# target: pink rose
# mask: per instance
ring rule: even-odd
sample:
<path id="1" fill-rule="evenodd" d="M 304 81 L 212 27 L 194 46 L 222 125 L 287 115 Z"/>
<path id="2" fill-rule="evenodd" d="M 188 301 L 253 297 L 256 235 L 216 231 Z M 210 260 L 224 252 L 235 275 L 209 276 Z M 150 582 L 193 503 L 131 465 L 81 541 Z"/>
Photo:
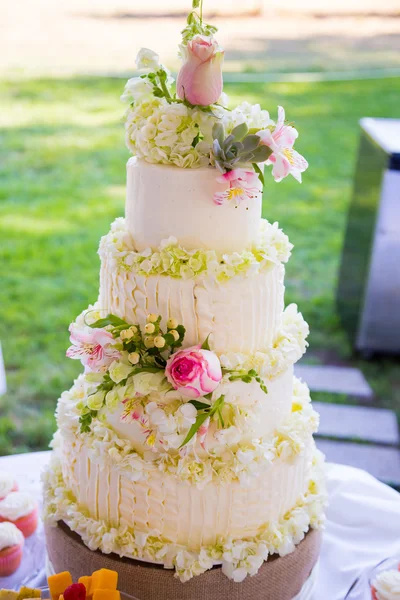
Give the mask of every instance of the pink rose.
<path id="1" fill-rule="evenodd" d="M 212 351 L 201 349 L 201 346 L 194 346 L 174 353 L 168 360 L 165 373 L 168 380 L 174 388 L 187 397 L 194 399 L 212 392 L 216 389 L 222 378 L 222 374 L 220 362 L 218 358 Z"/>
<path id="2" fill-rule="evenodd" d="M 213 38 L 200 35 L 196 35 L 187 45 L 183 50 L 184 58 L 184 63 L 178 75 L 177 82 L 177 93 L 179 98 L 188 100 L 191 104 L 196 105 L 207 106 L 217 102 L 221 95 L 223 86 L 222 73 L 222 66 L 224 53 Z"/>
<path id="3" fill-rule="evenodd" d="M 71 324 L 70 329 L 70 340 L 72 344 L 65 354 L 70 358 L 81 360 L 82 364 L 94 371 L 104 371 L 112 362 L 120 357 L 120 353 L 114 346 L 114 339 L 111 333 L 104 329 L 98 328 L 91 328 L 87 326 L 80 328 L 75 324 Z"/>

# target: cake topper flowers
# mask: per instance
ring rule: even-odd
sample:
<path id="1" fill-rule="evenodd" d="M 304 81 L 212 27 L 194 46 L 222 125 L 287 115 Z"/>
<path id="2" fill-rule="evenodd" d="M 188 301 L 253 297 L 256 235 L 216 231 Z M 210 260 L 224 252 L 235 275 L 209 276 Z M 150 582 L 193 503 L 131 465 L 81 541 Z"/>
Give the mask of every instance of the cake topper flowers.
<path id="1" fill-rule="evenodd" d="M 259 196 L 264 185 L 264 167 L 272 166 L 271 173 L 275 181 L 280 182 L 290 174 L 301 183 L 301 174 L 308 168 L 308 162 L 293 148 L 299 132 L 292 125 L 286 122 L 284 107 L 278 106 L 278 118 L 276 122 L 258 105 L 251 105 L 245 102 L 230 111 L 227 107 L 226 95 L 223 91 L 222 68 L 224 51 L 215 39 L 216 27 L 203 23 L 203 0 L 193 0 L 186 26 L 183 30 L 180 55 L 184 62 L 177 76 L 176 92 L 173 87 L 174 81 L 169 72 L 159 61 L 158 55 L 150 49 L 141 49 L 135 62 L 140 74 L 127 82 L 122 99 L 130 102 L 126 115 L 126 143 L 132 154 L 151 163 L 174 165 L 181 168 L 215 167 L 222 175 L 216 173 L 217 184 L 226 183 L 226 190 L 216 192 L 214 199 L 215 204 L 248 205 L 254 197 Z M 255 174 L 261 182 L 255 183 Z"/>

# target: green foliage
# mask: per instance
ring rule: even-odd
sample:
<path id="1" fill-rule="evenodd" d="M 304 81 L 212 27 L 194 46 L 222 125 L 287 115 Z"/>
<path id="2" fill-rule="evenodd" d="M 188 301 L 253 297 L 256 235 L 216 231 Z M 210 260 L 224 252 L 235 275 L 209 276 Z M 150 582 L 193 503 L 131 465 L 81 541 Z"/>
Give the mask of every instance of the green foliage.
<path id="1" fill-rule="evenodd" d="M 0 454 L 45 449 L 55 428 L 54 412 L 57 399 L 82 369 L 80 363 L 64 358 L 68 342 L 68 325 L 80 312 L 97 298 L 99 270 L 97 251 L 100 236 L 108 232 L 110 222 L 124 213 L 125 187 L 125 163 L 129 155 L 125 148 L 119 96 L 122 81 L 112 78 L 82 78 L 50 79 L 1 82 L 0 87 L 0 284 L 0 334 L 7 371 L 8 393 L 0 398 Z M 294 253 L 286 268 L 286 303 L 296 301 L 311 327 L 309 361 L 348 364 L 362 369 L 379 398 L 380 405 L 400 411 L 400 386 L 398 361 L 388 358 L 370 362 L 351 358 L 350 349 L 336 310 L 335 299 L 336 282 L 359 136 L 358 120 L 363 116 L 400 117 L 400 81 L 392 78 L 372 81 L 304 83 L 225 84 L 232 106 L 244 100 L 261 103 L 274 116 L 277 104 L 282 104 L 300 132 L 296 147 L 311 163 L 301 185 L 290 178 L 276 185 L 266 171 L 263 212 L 271 222 L 278 220 L 295 245 Z"/>
<path id="2" fill-rule="evenodd" d="M 237 125 L 226 138 L 224 128 L 221 122 L 216 122 L 213 127 L 212 133 L 213 139 L 212 153 L 216 164 L 221 172 L 229 171 L 239 167 L 246 167 L 251 163 L 253 164 L 265 162 L 272 153 L 270 148 L 260 143 L 261 141 L 258 135 L 249 133 L 248 126 L 244 123 Z M 258 175 L 262 171 L 258 169 Z"/>
<path id="3" fill-rule="evenodd" d="M 195 401 L 189 401 L 198 409 L 198 414 L 195 422 L 189 430 L 187 435 L 182 443 L 180 447 L 181 448 L 187 444 L 196 434 L 205 421 L 209 418 L 211 419 L 214 415 L 218 415 L 218 418 L 220 427 L 224 427 L 224 423 L 221 410 L 224 404 L 224 395 L 221 395 L 215 402 L 213 405 L 209 406 L 205 405 L 201 408 L 197 408 L 200 404 L 204 404 L 199 402 L 196 407 Z"/>

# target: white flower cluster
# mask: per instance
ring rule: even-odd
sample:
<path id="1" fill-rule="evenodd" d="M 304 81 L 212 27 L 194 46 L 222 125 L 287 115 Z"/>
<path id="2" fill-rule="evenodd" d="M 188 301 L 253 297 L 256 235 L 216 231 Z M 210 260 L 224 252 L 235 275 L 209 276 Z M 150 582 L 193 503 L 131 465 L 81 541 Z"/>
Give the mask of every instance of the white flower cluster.
<path id="1" fill-rule="evenodd" d="M 120 271 L 133 271 L 140 275 L 162 275 L 186 279 L 204 277 L 209 277 L 220 282 L 227 280 L 240 275 L 251 276 L 268 269 L 274 264 L 287 262 L 290 257 L 292 245 L 277 223 L 271 224 L 267 220 L 262 220 L 258 244 L 252 250 L 220 256 L 213 250 L 195 250 L 189 251 L 181 247 L 175 238 L 170 238 L 161 242 L 160 247 L 155 251 L 147 249 L 142 252 L 136 252 L 133 247 L 133 242 L 126 230 L 124 218 L 117 218 L 111 226 L 111 231 L 101 239 L 99 251 L 100 256 L 110 262 L 110 266 Z"/>
<path id="2" fill-rule="evenodd" d="M 258 104 L 253 105 L 246 101 L 230 111 L 225 111 L 222 121 L 227 132 L 230 133 L 234 127 L 245 122 L 249 129 L 255 129 L 260 130 L 275 126 L 275 122 L 271 119 L 268 111 L 260 108 L 262 107 Z"/>
<path id="3" fill-rule="evenodd" d="M 74 531 L 80 535 L 84 543 L 92 550 L 100 549 L 104 554 L 113 552 L 121 556 L 145 559 L 163 564 L 167 567 L 175 566 L 177 576 L 183 583 L 213 567 L 214 562 L 222 561 L 224 574 L 235 581 L 242 581 L 248 575 L 255 575 L 268 556 L 275 553 L 283 556 L 293 551 L 295 547 L 304 537 L 309 528 L 322 528 L 324 521 L 324 509 L 327 501 L 324 480 L 322 455 L 317 451 L 315 455 L 308 489 L 304 495 L 300 497 L 295 507 L 278 522 L 266 524 L 255 538 L 249 540 L 233 539 L 221 540 L 217 546 L 202 547 L 198 552 L 189 552 L 184 547 L 166 542 L 154 532 L 143 532 L 130 529 L 123 525 L 113 526 L 104 521 L 93 519 L 82 513 L 73 495 L 68 489 L 63 479 L 59 458 L 54 455 L 47 469 L 43 474 L 44 492 L 44 517 L 47 524 L 54 525 L 62 519 Z"/>
<path id="4" fill-rule="evenodd" d="M 275 338 L 272 348 L 267 352 L 257 352 L 252 355 L 230 352 L 220 356 L 221 366 L 225 369 L 232 371 L 248 371 L 254 369 L 262 377 L 271 379 L 277 377 L 287 369 L 288 365 L 296 362 L 304 353 L 308 344 L 306 340 L 309 333 L 309 328 L 301 313 L 297 309 L 296 304 L 292 304 L 287 307 L 283 313 L 281 325 Z"/>
<path id="5" fill-rule="evenodd" d="M 209 165 L 209 146 L 203 143 L 197 145 L 200 133 L 200 119 L 195 120 L 200 111 L 195 111 L 182 103 L 168 102 L 163 98 L 153 98 L 152 93 L 152 87 L 146 79 L 139 79 L 135 88 L 135 93 L 140 101 L 131 106 L 126 115 L 126 143 L 132 154 L 151 163 L 171 164 L 183 168 L 196 168 Z"/>
<path id="6" fill-rule="evenodd" d="M 292 412 L 286 421 L 271 435 L 265 438 L 254 438 L 247 434 L 251 431 L 252 419 L 242 427 L 239 422 L 213 433 L 216 444 L 207 452 L 202 453 L 185 451 L 181 453 L 177 450 L 184 439 L 184 435 L 196 417 L 192 405 L 171 402 L 171 409 L 166 406 L 164 411 L 160 404 L 152 401 L 145 403 L 145 416 L 149 418 L 145 423 L 146 431 L 155 437 L 142 457 L 128 440 L 120 437 L 108 423 L 105 414 L 93 420 L 90 433 L 79 435 L 79 425 L 76 413 L 77 401 L 84 388 L 83 381 L 89 375 L 82 375 L 70 392 L 64 393 L 62 403 L 62 418 L 58 417 L 58 424 L 62 435 L 76 440 L 88 447 L 90 458 L 96 463 L 112 466 L 129 479 L 136 481 L 146 476 L 153 468 L 176 476 L 179 480 L 189 482 L 201 488 L 213 480 L 223 485 L 237 480 L 243 485 L 248 485 L 250 480 L 277 460 L 292 462 L 307 450 L 312 436 L 318 426 L 318 415 L 312 410 L 307 386 L 295 379 Z M 155 452 L 151 450 L 155 443 L 161 440 L 154 448 Z M 251 413 L 252 407 L 247 407 L 247 412 Z"/>

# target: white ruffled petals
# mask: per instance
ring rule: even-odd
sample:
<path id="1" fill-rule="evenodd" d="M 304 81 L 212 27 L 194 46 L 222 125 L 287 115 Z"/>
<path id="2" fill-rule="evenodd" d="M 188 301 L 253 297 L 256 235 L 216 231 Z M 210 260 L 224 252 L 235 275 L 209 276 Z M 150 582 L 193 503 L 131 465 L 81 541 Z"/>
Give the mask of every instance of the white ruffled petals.
<path id="1" fill-rule="evenodd" d="M 209 277 L 211 281 L 223 282 L 237 276 L 244 276 L 248 277 L 269 269 L 275 264 L 284 263 L 289 260 L 292 246 L 287 237 L 279 228 L 277 223 L 271 224 L 263 219 L 261 223 L 259 241 L 252 251 L 247 250 L 240 253 L 225 254 L 221 258 L 215 251 L 201 249 L 189 251 L 180 246 L 175 238 L 171 237 L 161 242 L 158 250 L 147 249 L 141 252 L 135 252 L 132 239 L 126 230 L 124 218 L 119 218 L 111 225 L 111 230 L 100 242 L 99 255 L 107 258 L 111 265 L 118 271 L 133 271 L 140 275 L 166 275 L 176 278 L 188 279 Z"/>

